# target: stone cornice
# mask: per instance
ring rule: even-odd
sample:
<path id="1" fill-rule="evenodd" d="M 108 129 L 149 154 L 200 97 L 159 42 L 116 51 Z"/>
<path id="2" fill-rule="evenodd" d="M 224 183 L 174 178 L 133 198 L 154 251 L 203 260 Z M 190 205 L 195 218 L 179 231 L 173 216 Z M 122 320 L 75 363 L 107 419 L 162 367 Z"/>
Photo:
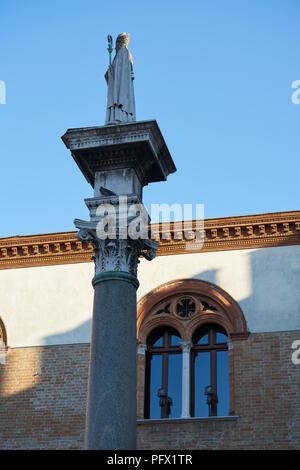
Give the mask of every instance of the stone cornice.
<path id="1" fill-rule="evenodd" d="M 94 187 L 95 175 L 97 171 L 101 171 L 124 168 L 134 168 L 143 186 L 151 182 L 166 180 L 168 175 L 175 172 L 176 168 L 160 130 L 158 124 L 154 119 L 149 121 L 139 121 L 110 126 L 102 126 L 74 129 L 70 129 L 61 137 L 67 148 L 69 148 L 74 159 L 89 183 Z"/>
<path id="2" fill-rule="evenodd" d="M 204 224 L 204 246 L 200 247 L 193 243 L 193 250 L 188 249 L 191 242 L 183 240 L 176 239 L 176 224 L 171 224 L 171 229 L 168 235 L 163 224 L 153 224 L 152 229 L 155 236 L 155 240 L 161 243 L 157 253 L 158 256 L 178 254 L 188 254 L 200 252 L 207 252 L 295 245 L 300 245 L 300 211 L 293 211 L 258 215 L 211 219 L 205 219 Z M 34 266 L 43 266 L 87 262 L 91 262 L 93 254 L 92 247 L 88 242 L 80 241 L 76 238 L 76 231 L 59 233 L 25 236 L 19 236 L 0 239 L 0 269 L 18 268 Z M 195 228 L 195 222 L 190 222 L 190 229 Z"/>

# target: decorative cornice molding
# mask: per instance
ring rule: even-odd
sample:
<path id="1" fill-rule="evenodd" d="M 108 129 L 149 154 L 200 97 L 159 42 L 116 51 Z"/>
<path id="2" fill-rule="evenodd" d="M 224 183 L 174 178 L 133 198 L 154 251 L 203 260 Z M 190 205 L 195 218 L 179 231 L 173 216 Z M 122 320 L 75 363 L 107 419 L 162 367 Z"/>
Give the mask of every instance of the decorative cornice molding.
<path id="1" fill-rule="evenodd" d="M 212 219 L 208 219 L 204 221 L 204 246 L 197 248 L 197 242 L 181 240 L 176 239 L 176 223 L 171 224 L 171 228 L 170 233 L 165 229 L 163 224 L 157 224 L 152 226 L 153 233 L 156 234 L 155 240 L 160 241 L 161 245 L 157 254 L 162 255 L 218 251 L 222 251 L 242 249 L 250 249 L 281 246 L 295 245 L 300 244 L 300 211 L 273 213 L 259 215 Z M 196 230 L 196 221 L 190 222 L 190 230 Z M 166 238 L 162 240 L 164 233 Z M 189 245 L 193 248 L 189 251 Z"/>
<path id="2" fill-rule="evenodd" d="M 164 224 L 153 224 L 151 228 L 155 236 L 155 241 L 161 242 L 157 252 L 157 256 L 179 254 L 261 248 L 281 246 L 300 245 L 300 211 L 273 213 L 259 215 L 212 219 L 204 220 L 204 247 L 197 246 L 195 242 L 176 239 L 177 223 L 171 223 L 169 235 Z M 93 251 L 90 243 L 76 239 L 76 231 L 59 233 L 25 236 L 19 236 L 0 239 L 0 269 L 7 269 L 27 267 L 92 262 Z M 193 221 L 189 224 L 192 231 L 195 227 L 197 222 Z M 189 244 L 193 249 L 189 251 Z"/>
<path id="3" fill-rule="evenodd" d="M 93 254 L 92 247 L 88 242 L 79 241 L 76 237 L 76 232 L 68 232 L 27 236 L 19 236 L 0 239 L 0 269 L 5 269 L 52 265 L 67 264 L 92 261 Z"/>

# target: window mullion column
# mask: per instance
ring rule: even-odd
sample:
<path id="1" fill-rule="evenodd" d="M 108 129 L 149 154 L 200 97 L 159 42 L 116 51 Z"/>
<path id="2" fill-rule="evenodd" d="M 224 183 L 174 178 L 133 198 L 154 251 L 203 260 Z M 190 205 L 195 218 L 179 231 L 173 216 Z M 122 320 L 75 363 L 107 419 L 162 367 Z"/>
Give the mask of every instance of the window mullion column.
<path id="1" fill-rule="evenodd" d="M 180 346 L 182 350 L 182 403 L 181 418 L 190 418 L 190 353 L 192 344 L 189 340 L 184 342 L 181 342 Z"/>

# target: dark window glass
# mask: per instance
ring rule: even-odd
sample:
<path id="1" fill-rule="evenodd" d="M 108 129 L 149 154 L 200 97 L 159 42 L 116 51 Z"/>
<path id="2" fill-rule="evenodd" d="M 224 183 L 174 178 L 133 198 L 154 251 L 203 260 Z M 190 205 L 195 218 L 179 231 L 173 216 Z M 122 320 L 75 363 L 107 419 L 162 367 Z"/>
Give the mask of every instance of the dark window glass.
<path id="1" fill-rule="evenodd" d="M 216 343 L 227 343 L 227 341 L 228 339 L 226 334 L 220 332 L 216 332 Z"/>
<path id="2" fill-rule="evenodd" d="M 163 346 L 163 341 L 164 329 L 160 327 L 158 328 L 157 328 L 151 332 L 147 340 L 147 346 L 150 347 L 154 347 Z"/>
<path id="3" fill-rule="evenodd" d="M 206 324 L 201 327 L 202 328 L 197 329 L 192 338 L 192 342 L 194 345 L 199 344 L 208 344 L 208 334 L 210 330 L 210 326 L 207 324 Z"/>
<path id="4" fill-rule="evenodd" d="M 218 400 L 218 416 L 227 416 L 229 413 L 229 376 L 228 355 L 228 351 L 217 351 L 217 382 L 218 390 L 217 388 Z"/>
<path id="5" fill-rule="evenodd" d="M 171 411 L 170 418 L 176 418 L 180 417 L 181 413 L 181 404 L 182 384 L 181 386 L 182 378 L 182 354 L 169 354 L 168 359 L 168 395 L 172 398 L 173 404 L 171 407 Z"/>
<path id="6" fill-rule="evenodd" d="M 204 334 L 198 341 L 197 344 L 208 344 L 208 334 Z"/>
<path id="7" fill-rule="evenodd" d="M 191 376 L 192 385 L 191 390 L 191 416 L 199 417 L 208 416 L 226 416 L 229 412 L 229 375 L 227 339 L 226 331 L 218 325 L 214 324 L 205 324 L 196 331 L 193 336 L 193 344 L 191 362 L 192 365 Z M 212 394 L 206 396 L 205 391 L 206 387 L 210 387 Z"/>
<path id="8" fill-rule="evenodd" d="M 170 336 L 170 345 L 175 346 L 180 346 L 181 340 L 180 336 L 178 336 L 173 334 L 171 335 Z"/>
<path id="9" fill-rule="evenodd" d="M 146 364 L 145 401 L 145 418 L 172 418 L 181 416 L 182 362 L 182 358 L 180 345 L 181 339 L 177 331 L 174 328 L 160 327 L 151 332 L 147 340 Z M 161 401 L 158 392 L 162 388 L 165 396 Z M 172 401 L 172 405 L 168 406 L 168 396 Z"/>
<path id="10" fill-rule="evenodd" d="M 152 347 L 162 347 L 163 345 L 163 338 L 162 336 L 156 340 L 153 344 Z"/>
<path id="11" fill-rule="evenodd" d="M 195 405 L 194 416 L 201 417 L 206 417 L 208 409 L 206 402 L 206 397 L 204 394 L 204 390 L 207 385 L 210 384 L 210 352 L 204 352 L 196 355 L 194 364 L 195 390 Z"/>
<path id="12" fill-rule="evenodd" d="M 151 366 L 150 364 L 151 369 L 150 392 L 150 413 L 151 417 L 155 419 L 155 418 L 159 419 L 161 415 L 161 410 L 159 405 L 159 401 L 157 397 L 157 390 L 161 387 L 162 373 L 162 355 L 153 355 L 151 358 Z"/>
<path id="13" fill-rule="evenodd" d="M 183 318 L 188 318 L 192 316 L 196 309 L 196 307 L 195 303 L 192 299 L 187 297 L 180 300 L 178 302 L 176 306 L 176 314 Z"/>

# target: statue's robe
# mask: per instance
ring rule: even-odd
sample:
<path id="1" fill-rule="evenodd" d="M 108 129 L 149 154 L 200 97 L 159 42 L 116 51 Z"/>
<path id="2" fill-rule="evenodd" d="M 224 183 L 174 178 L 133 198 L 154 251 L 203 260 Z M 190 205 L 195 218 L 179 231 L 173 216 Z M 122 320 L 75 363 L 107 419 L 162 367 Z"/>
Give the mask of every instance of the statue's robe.
<path id="1" fill-rule="evenodd" d="M 136 120 L 135 103 L 133 81 L 134 77 L 131 56 L 127 47 L 122 47 L 117 53 L 111 65 L 108 69 L 105 75 L 108 87 L 107 100 L 107 108 L 105 124 L 115 124 L 121 122 L 131 122 Z"/>

